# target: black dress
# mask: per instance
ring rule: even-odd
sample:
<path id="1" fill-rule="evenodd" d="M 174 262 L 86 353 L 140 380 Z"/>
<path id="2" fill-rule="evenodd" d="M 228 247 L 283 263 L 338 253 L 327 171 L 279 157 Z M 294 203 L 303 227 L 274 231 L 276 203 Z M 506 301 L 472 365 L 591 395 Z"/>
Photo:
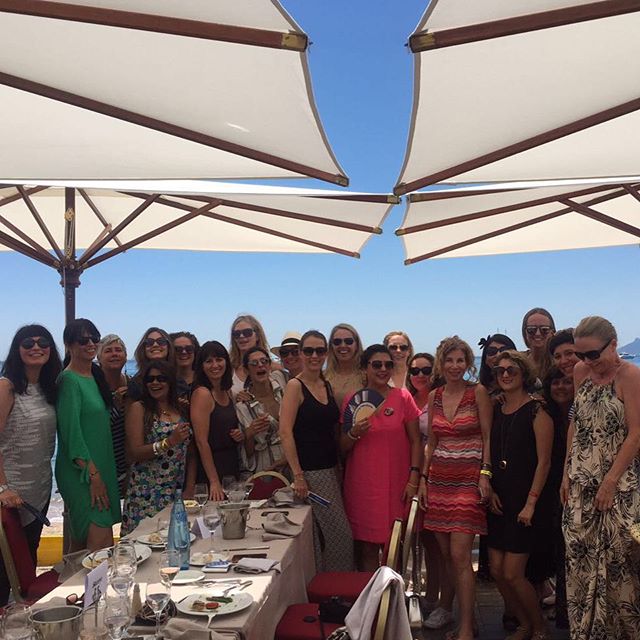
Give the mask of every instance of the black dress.
<path id="1" fill-rule="evenodd" d="M 503 414 L 501 405 L 495 406 L 491 437 L 491 459 L 493 470 L 492 487 L 501 500 L 503 515 L 488 512 L 488 546 L 506 552 L 530 554 L 540 549 L 539 543 L 542 538 L 550 542 L 552 514 L 551 492 L 546 486 L 537 500 L 531 527 L 527 527 L 519 523 L 517 519 L 519 513 L 525 506 L 538 462 L 533 424 L 540 404 L 532 399 L 511 414 Z"/>

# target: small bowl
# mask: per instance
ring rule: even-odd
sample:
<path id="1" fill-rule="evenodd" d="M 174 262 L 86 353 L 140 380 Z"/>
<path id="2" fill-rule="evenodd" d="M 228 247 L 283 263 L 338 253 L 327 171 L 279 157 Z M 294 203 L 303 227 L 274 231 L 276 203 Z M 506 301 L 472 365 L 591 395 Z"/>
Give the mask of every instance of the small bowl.
<path id="1" fill-rule="evenodd" d="M 185 508 L 187 513 L 191 515 L 199 512 L 200 508 L 198 504 L 195 500 L 185 500 L 184 502 Z"/>

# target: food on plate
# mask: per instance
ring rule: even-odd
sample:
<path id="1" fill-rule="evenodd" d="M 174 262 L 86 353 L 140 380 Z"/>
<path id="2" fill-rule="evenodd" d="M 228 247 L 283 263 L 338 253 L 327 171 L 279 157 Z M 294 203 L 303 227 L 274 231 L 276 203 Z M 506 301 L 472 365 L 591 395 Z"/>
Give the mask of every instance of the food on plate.
<path id="1" fill-rule="evenodd" d="M 191 609 L 194 611 L 201 612 L 205 610 L 206 604 L 204 601 L 200 600 L 196 600 L 191 603 Z"/>
<path id="2" fill-rule="evenodd" d="M 214 610 L 220 607 L 220 603 L 216 602 L 207 602 L 205 606 L 206 609 L 209 610 Z"/>
<path id="3" fill-rule="evenodd" d="M 233 597 L 223 596 L 210 596 L 205 598 L 208 603 L 212 602 L 216 603 L 220 603 L 224 604 L 229 603 L 233 601 Z"/>
<path id="4" fill-rule="evenodd" d="M 148 541 L 152 544 L 164 544 L 166 541 L 166 537 L 163 536 L 159 533 L 155 532 L 148 535 Z"/>
<path id="5" fill-rule="evenodd" d="M 198 503 L 194 500 L 184 500 L 185 509 L 186 508 L 190 508 L 199 507 Z"/>

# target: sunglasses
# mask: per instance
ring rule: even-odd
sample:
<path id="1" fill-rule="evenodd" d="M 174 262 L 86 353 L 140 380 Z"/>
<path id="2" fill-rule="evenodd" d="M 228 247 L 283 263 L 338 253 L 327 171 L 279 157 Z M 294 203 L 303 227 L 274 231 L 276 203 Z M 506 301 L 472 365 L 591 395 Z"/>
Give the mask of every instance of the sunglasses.
<path id="1" fill-rule="evenodd" d="M 280 348 L 280 358 L 283 359 L 292 356 L 296 357 L 299 356 L 299 348 L 289 349 Z"/>
<path id="2" fill-rule="evenodd" d="M 327 347 L 319 347 L 315 348 L 311 347 L 302 347 L 302 352 L 305 356 L 310 357 L 316 354 L 319 356 L 323 356 L 327 354 Z"/>
<path id="3" fill-rule="evenodd" d="M 518 373 L 520 373 L 520 369 L 515 366 L 510 366 L 506 367 L 498 366 L 493 368 L 493 371 L 496 377 L 502 377 L 506 372 L 510 377 L 514 376 Z"/>
<path id="4" fill-rule="evenodd" d="M 593 350 L 582 352 L 575 351 L 575 356 L 581 360 L 587 360 L 591 361 L 596 360 L 600 357 L 603 352 L 611 343 L 612 339 L 609 339 L 601 349 L 597 350 Z"/>
<path id="5" fill-rule="evenodd" d="M 410 345 L 404 344 L 400 345 L 389 345 L 388 348 L 391 351 L 398 351 L 404 352 L 408 351 Z"/>
<path id="6" fill-rule="evenodd" d="M 505 346 L 496 347 L 494 346 L 490 346 L 485 349 L 485 351 L 486 355 L 490 357 L 494 356 L 507 350 L 511 347 Z M 534 334 L 529 334 L 532 335 Z M 545 335 L 547 334 L 542 334 Z"/>
<path id="7" fill-rule="evenodd" d="M 232 336 L 234 339 L 238 339 L 241 337 L 245 337 L 247 338 L 252 336 L 255 332 L 256 331 L 252 328 L 245 328 L 247 329 L 237 330 L 233 330 L 232 332 Z"/>
<path id="8" fill-rule="evenodd" d="M 389 360 L 383 361 L 377 360 L 369 361 L 369 365 L 375 370 L 379 370 L 383 368 L 387 370 L 391 370 L 394 366 L 393 362 Z"/>
<path id="9" fill-rule="evenodd" d="M 177 354 L 184 353 L 188 354 L 192 354 L 196 351 L 192 345 L 188 345 L 186 346 L 176 346 L 174 347 L 175 351 Z"/>
<path id="10" fill-rule="evenodd" d="M 99 343 L 101 338 L 100 335 L 91 335 L 87 336 L 83 336 L 79 337 L 76 341 L 79 345 L 84 346 L 88 345 L 90 341 L 91 342 L 96 345 Z"/>
<path id="11" fill-rule="evenodd" d="M 526 333 L 530 336 L 534 336 L 538 332 L 543 336 L 547 336 L 552 330 L 551 326 L 545 325 L 541 326 L 535 325 L 530 325 L 525 328 Z"/>
<path id="12" fill-rule="evenodd" d="M 354 344 L 355 340 L 354 338 L 333 338 L 331 342 L 335 347 L 339 346 L 343 344 L 350 346 Z"/>
<path id="13" fill-rule="evenodd" d="M 261 358 L 248 361 L 248 365 L 251 366 L 259 366 L 259 365 L 263 366 L 267 365 L 270 361 L 265 357 Z"/>
<path id="14" fill-rule="evenodd" d="M 166 375 L 162 374 L 157 374 L 159 375 L 148 375 L 144 377 L 144 384 L 148 384 L 156 382 L 160 383 L 164 383 L 168 382 L 168 378 Z"/>
<path id="15" fill-rule="evenodd" d="M 36 345 L 43 349 L 50 348 L 51 344 L 47 338 L 42 337 L 38 338 L 26 338 L 21 341 L 20 345 L 23 349 L 27 350 L 31 349 Z"/>
<path id="16" fill-rule="evenodd" d="M 424 376 L 428 376 L 431 375 L 432 371 L 432 367 L 430 366 L 426 366 L 424 367 L 410 367 L 409 370 L 410 375 L 415 376 L 419 375 L 421 372 Z"/>
<path id="17" fill-rule="evenodd" d="M 149 348 L 155 345 L 162 346 L 162 347 L 167 346 L 169 342 L 167 338 L 161 337 L 157 338 L 153 338 L 147 337 L 143 343 L 145 347 Z"/>

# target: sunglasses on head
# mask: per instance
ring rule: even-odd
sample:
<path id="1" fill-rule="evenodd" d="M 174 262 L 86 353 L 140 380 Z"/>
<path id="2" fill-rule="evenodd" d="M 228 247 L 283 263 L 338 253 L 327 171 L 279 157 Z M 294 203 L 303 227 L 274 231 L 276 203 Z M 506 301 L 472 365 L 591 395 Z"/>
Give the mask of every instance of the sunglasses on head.
<path id="1" fill-rule="evenodd" d="M 144 384 L 148 384 L 156 382 L 160 383 L 164 383 L 168 382 L 168 378 L 166 375 L 162 374 L 157 374 L 159 375 L 148 375 L 144 377 Z"/>
<path id="2" fill-rule="evenodd" d="M 491 346 L 487 347 L 485 350 L 486 355 L 490 357 L 494 356 L 507 350 L 511 347 L 504 345 L 499 347 Z"/>
<path id="3" fill-rule="evenodd" d="M 494 374 L 498 377 L 502 377 L 506 372 L 510 376 L 514 376 L 518 373 L 520 373 L 520 369 L 516 366 L 510 366 L 506 367 L 498 366 L 493 368 Z"/>
<path id="4" fill-rule="evenodd" d="M 46 338 L 42 337 L 38 338 L 33 338 L 29 337 L 31 338 L 26 338 L 21 341 L 20 345 L 23 349 L 28 350 L 32 348 L 37 345 L 39 347 L 43 349 L 49 348 L 51 345 L 50 341 Z"/>
<path id="5" fill-rule="evenodd" d="M 251 366 L 266 366 L 270 362 L 268 358 L 265 357 L 257 359 L 251 360 L 248 361 L 248 365 Z"/>
<path id="6" fill-rule="evenodd" d="M 144 346 L 149 348 L 157 344 L 159 346 L 163 346 L 163 347 L 168 345 L 169 341 L 164 337 L 153 338 L 147 337 L 144 341 Z"/>
<path id="7" fill-rule="evenodd" d="M 575 356 L 584 362 L 585 359 L 591 361 L 596 360 L 600 357 L 603 352 L 611 343 L 612 338 L 605 343 L 601 349 L 597 350 L 593 350 L 582 352 L 575 351 Z"/>
<path id="8" fill-rule="evenodd" d="M 255 332 L 256 331 L 252 328 L 245 328 L 247 329 L 237 330 L 233 330 L 232 332 L 232 336 L 234 339 L 238 339 L 241 337 L 245 337 L 247 338 L 252 336 Z"/>
<path id="9" fill-rule="evenodd" d="M 184 353 L 188 354 L 192 354 L 196 351 L 192 345 L 188 345 L 186 346 L 176 346 L 174 347 L 175 351 L 177 354 Z"/>
<path id="10" fill-rule="evenodd" d="M 317 348 L 309 347 L 302 348 L 302 352 L 305 356 L 310 357 L 315 354 L 319 356 L 323 356 L 327 354 L 327 347 L 315 347 Z"/>
<path id="11" fill-rule="evenodd" d="M 387 360 L 383 361 L 377 360 L 369 361 L 369 363 L 374 370 L 379 370 L 383 368 L 387 370 L 393 369 L 394 365 L 393 361 Z"/>
<path id="12" fill-rule="evenodd" d="M 76 341 L 79 345 L 84 346 L 88 345 L 90 341 L 94 344 L 99 344 L 101 337 L 97 334 L 95 335 L 81 336 Z"/>
<path id="13" fill-rule="evenodd" d="M 409 370 L 410 375 L 415 376 L 419 375 L 421 372 L 424 376 L 428 376 L 431 375 L 432 371 L 432 367 L 430 366 L 426 366 L 424 367 L 410 367 Z"/>
<path id="14" fill-rule="evenodd" d="M 347 338 L 333 338 L 331 342 L 335 347 L 339 346 L 343 344 L 350 346 L 354 344 L 355 340 L 354 338 L 349 337 Z"/>
<path id="15" fill-rule="evenodd" d="M 530 325 L 525 328 L 526 333 L 530 336 L 534 336 L 538 331 L 542 336 L 546 336 L 552 331 L 552 327 L 548 325 L 541 325 L 543 326 L 535 325 Z"/>
<path id="16" fill-rule="evenodd" d="M 389 345 L 388 348 L 391 351 L 398 351 L 404 352 L 408 351 L 409 347 L 410 346 L 406 344 L 403 344 L 399 345 Z"/>
<path id="17" fill-rule="evenodd" d="M 299 349 L 297 348 L 286 349 L 284 348 L 280 348 L 280 358 L 283 359 L 292 356 L 296 357 L 299 356 Z"/>

